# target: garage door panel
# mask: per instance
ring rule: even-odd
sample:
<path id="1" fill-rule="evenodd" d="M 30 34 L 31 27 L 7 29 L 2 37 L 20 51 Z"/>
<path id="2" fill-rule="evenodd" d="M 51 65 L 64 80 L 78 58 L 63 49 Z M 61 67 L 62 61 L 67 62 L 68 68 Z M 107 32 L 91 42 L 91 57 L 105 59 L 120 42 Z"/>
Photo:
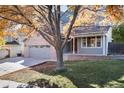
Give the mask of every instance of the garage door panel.
<path id="1" fill-rule="evenodd" d="M 30 51 L 29 49 L 30 53 L 29 51 L 30 57 L 37 59 L 49 59 L 51 55 L 50 51 L 50 47 L 46 47 L 39 46 L 35 47 L 30 47 Z"/>

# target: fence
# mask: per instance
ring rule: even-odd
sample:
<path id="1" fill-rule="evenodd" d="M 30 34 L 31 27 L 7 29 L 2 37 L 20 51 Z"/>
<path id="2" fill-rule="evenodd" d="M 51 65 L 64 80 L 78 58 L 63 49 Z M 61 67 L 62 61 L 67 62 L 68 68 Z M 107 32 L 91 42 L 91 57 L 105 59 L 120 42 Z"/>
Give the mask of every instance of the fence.
<path id="1" fill-rule="evenodd" d="M 8 51 L 4 49 L 1 49 L 0 52 L 0 59 L 6 58 L 8 55 Z"/>
<path id="2" fill-rule="evenodd" d="M 118 43 L 109 43 L 108 48 L 108 54 L 124 54 L 124 44 Z"/>

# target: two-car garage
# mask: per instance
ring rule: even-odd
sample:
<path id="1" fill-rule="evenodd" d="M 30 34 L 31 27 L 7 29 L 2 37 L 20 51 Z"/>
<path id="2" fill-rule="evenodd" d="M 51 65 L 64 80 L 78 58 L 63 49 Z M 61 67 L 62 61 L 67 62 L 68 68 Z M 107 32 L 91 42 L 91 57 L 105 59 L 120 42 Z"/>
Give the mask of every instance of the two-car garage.
<path id="1" fill-rule="evenodd" d="M 29 57 L 37 59 L 50 59 L 51 57 L 50 46 L 48 45 L 31 45 L 33 46 L 29 46 Z"/>
<path id="2" fill-rule="evenodd" d="M 24 52 L 23 50 L 24 57 L 28 57 L 36 59 L 55 59 L 56 57 L 56 53 L 54 48 L 52 48 L 54 47 L 50 45 L 42 36 L 37 33 L 34 33 L 32 37 L 31 37 L 27 40 L 25 41 L 24 46 Z"/>

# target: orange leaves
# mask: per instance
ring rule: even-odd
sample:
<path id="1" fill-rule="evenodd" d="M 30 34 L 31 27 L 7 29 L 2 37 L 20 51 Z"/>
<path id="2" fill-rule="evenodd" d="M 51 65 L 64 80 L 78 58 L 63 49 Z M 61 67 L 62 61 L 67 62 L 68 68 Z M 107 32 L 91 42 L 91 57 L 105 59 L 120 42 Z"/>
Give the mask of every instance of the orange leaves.
<path id="1" fill-rule="evenodd" d="M 0 22 L 0 29 L 4 29 L 7 24 L 8 21 L 3 19 L 1 19 Z"/>
<path id="2" fill-rule="evenodd" d="M 31 28 L 26 26 L 22 26 L 21 28 L 17 30 L 18 36 L 20 34 L 24 36 L 25 37 L 26 37 L 31 34 L 31 33 L 35 30 Z"/>
<path id="3" fill-rule="evenodd" d="M 95 12 L 97 12 L 97 9 L 98 11 L 101 7 L 101 5 L 92 5 L 94 6 L 89 6 L 93 8 L 91 10 Z"/>
<path id="4" fill-rule="evenodd" d="M 10 32 L 6 31 L 0 31 L 0 37 L 3 38 L 7 36 L 9 36 L 16 37 L 17 35 L 17 33 L 9 31 Z"/>
<path id="5" fill-rule="evenodd" d="M 4 35 L 3 31 L 0 31 L 0 38 L 4 37 Z"/>
<path id="6" fill-rule="evenodd" d="M 19 15 L 14 15 L 16 16 L 12 16 L 10 17 L 14 20 L 21 20 L 23 18 Z"/>
<path id="7" fill-rule="evenodd" d="M 94 12 L 87 10 L 85 10 L 81 12 L 77 18 L 75 22 L 74 26 L 78 26 L 91 24 L 95 21 L 96 15 L 95 16 Z"/>
<path id="8" fill-rule="evenodd" d="M 29 33 L 30 30 L 28 28 L 24 27 L 21 28 L 17 31 L 20 33 L 25 33 L 23 34 Z"/>
<path id="9" fill-rule="evenodd" d="M 106 12 L 108 12 L 106 13 L 110 15 L 112 20 L 115 21 L 119 21 L 123 18 L 124 14 L 123 15 L 124 12 L 123 7 L 119 5 L 111 5 L 107 6 Z"/>

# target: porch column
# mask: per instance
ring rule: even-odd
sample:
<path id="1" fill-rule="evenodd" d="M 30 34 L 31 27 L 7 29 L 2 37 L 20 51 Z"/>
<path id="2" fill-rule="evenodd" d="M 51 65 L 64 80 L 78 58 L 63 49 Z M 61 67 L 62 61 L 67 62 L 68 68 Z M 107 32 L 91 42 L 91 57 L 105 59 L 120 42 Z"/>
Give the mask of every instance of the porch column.
<path id="1" fill-rule="evenodd" d="M 103 55 L 106 55 L 106 39 L 104 38 L 106 38 L 104 34 L 103 36 L 103 40 L 102 38 L 103 42 L 102 40 L 103 44 L 102 42 L 103 46 L 102 44 L 103 48 Z"/>
<path id="2" fill-rule="evenodd" d="M 75 54 L 75 37 L 73 37 L 73 54 Z"/>

